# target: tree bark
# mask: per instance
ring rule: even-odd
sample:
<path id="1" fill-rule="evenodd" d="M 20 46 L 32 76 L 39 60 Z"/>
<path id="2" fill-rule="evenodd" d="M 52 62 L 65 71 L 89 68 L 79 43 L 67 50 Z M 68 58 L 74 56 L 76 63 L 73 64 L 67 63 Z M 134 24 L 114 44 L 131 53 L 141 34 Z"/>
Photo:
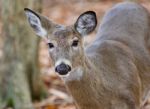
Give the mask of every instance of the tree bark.
<path id="1" fill-rule="evenodd" d="M 41 96 L 44 92 L 43 84 L 42 84 L 38 67 L 38 47 L 39 39 L 37 36 L 33 35 L 33 33 L 29 27 L 24 12 L 24 8 L 26 7 L 35 8 L 31 6 L 35 5 L 36 11 L 38 7 L 41 11 L 41 6 L 36 4 L 41 4 L 40 0 L 37 1 L 33 0 L 2 0 L 2 9 L 1 16 L 3 24 L 2 32 L 3 46 L 3 54 L 1 58 L 0 56 L 0 109 L 4 109 L 5 106 L 10 106 L 15 108 L 16 109 L 33 109 L 32 105 L 32 101 L 36 98 L 41 98 Z"/>

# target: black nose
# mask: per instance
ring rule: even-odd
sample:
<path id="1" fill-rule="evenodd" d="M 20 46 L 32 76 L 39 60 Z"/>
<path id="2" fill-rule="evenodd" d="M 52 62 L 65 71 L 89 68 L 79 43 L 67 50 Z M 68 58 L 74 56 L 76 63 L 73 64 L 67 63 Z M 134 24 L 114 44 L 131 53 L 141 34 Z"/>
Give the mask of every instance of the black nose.
<path id="1" fill-rule="evenodd" d="M 71 72 L 71 67 L 70 66 L 63 63 L 59 65 L 55 68 L 55 71 L 61 75 L 66 75 L 70 70 Z"/>

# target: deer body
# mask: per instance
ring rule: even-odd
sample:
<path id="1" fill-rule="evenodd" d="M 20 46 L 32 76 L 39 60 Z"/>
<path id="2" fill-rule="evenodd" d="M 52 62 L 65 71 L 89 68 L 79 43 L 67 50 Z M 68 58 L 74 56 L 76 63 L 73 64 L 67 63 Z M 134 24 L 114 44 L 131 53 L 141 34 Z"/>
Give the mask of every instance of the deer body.
<path id="1" fill-rule="evenodd" d="M 68 53 L 66 58 L 62 57 L 67 51 L 71 54 L 74 51 L 63 48 L 56 50 L 62 55 L 55 58 L 57 54 L 50 53 L 55 62 L 56 70 L 60 75 L 67 74 L 62 77 L 66 84 L 76 103 L 80 109 L 141 109 L 147 98 L 149 93 L 150 87 L 150 14 L 141 6 L 137 4 L 133 3 L 120 3 L 112 8 L 104 17 L 102 21 L 95 40 L 84 50 L 82 44 L 82 40 L 79 35 L 83 35 L 87 30 L 91 32 L 96 25 L 96 21 L 92 22 L 94 19 L 93 13 L 89 12 L 81 15 L 78 19 L 75 25 L 75 32 L 72 28 L 68 30 L 69 27 L 65 27 L 63 34 L 61 28 L 59 31 L 62 35 L 58 35 L 58 41 L 61 36 L 61 43 L 62 41 L 62 36 L 65 36 L 64 33 L 66 33 L 66 28 L 68 31 L 72 31 L 75 35 L 67 37 L 67 41 L 71 37 L 76 36 L 82 48 L 77 48 L 75 46 L 75 50 L 79 50 L 78 52 L 78 56 L 74 54 L 70 55 L 75 58 L 68 58 Z M 60 63 L 64 63 L 70 66 L 70 68 Z M 88 25 L 82 25 L 85 23 L 88 23 Z M 63 70 L 65 66 L 67 70 Z M 75 39 L 72 45 L 76 45 L 74 43 Z M 63 43 L 66 48 L 68 47 Z M 62 61 L 62 58 L 66 60 Z M 29 17 L 31 15 L 26 15 Z M 84 23 L 82 24 L 82 19 Z M 67 34 L 72 34 L 70 32 Z M 67 60 L 72 60 L 71 62 Z M 90 29 L 87 27 L 91 27 Z"/>

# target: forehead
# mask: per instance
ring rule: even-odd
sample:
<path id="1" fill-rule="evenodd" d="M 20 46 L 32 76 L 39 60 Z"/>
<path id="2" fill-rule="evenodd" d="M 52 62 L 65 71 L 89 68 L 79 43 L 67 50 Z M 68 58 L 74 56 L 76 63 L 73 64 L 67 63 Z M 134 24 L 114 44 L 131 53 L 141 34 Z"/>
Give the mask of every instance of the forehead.
<path id="1" fill-rule="evenodd" d="M 52 33 L 49 33 L 51 34 L 47 37 L 50 39 L 55 40 L 67 39 L 71 39 L 75 37 L 78 37 L 78 35 L 72 27 L 68 27 L 58 26 L 57 28 L 56 26 Z"/>

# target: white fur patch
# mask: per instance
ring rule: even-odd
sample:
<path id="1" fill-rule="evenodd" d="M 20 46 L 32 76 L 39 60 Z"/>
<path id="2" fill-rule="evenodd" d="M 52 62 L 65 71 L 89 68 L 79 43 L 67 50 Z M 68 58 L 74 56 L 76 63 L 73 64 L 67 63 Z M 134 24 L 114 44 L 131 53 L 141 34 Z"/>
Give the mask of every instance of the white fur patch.
<path id="1" fill-rule="evenodd" d="M 74 81 L 75 80 L 80 81 L 83 76 L 83 69 L 80 67 L 68 73 L 68 75 L 61 77 L 65 82 Z"/>
<path id="2" fill-rule="evenodd" d="M 30 24 L 35 31 L 37 35 L 42 37 L 47 35 L 47 31 L 42 27 L 41 22 L 39 18 L 40 17 L 38 17 L 33 13 L 29 11 L 27 11 L 25 12 L 27 17 L 28 17 L 28 20 Z"/>
<path id="3" fill-rule="evenodd" d="M 70 66 L 71 67 L 72 66 L 70 61 L 66 59 L 60 59 L 55 63 L 55 67 L 61 64 L 62 63 L 63 63 Z"/>

